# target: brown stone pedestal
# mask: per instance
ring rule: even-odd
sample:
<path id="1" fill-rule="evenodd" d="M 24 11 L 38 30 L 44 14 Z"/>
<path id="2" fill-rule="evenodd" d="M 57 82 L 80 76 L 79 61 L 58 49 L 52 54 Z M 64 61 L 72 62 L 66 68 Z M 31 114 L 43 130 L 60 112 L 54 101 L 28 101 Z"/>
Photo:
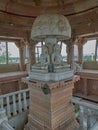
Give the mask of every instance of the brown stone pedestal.
<path id="1" fill-rule="evenodd" d="M 29 80 L 28 85 L 30 89 L 30 97 L 31 99 L 29 113 L 28 119 L 28 123 L 25 128 L 25 130 L 77 130 L 78 125 L 75 119 L 74 107 L 73 106 L 71 102 L 72 92 L 72 90 L 74 86 L 74 81 L 72 80 L 68 81 L 62 80 L 64 81 L 54 82 L 49 82 L 35 81 L 35 80 L 31 82 Z M 45 93 L 44 89 L 41 89 L 46 86 L 47 92 L 50 92 L 45 94 Z M 49 87 L 47 90 L 47 86 Z M 50 91 L 49 90 L 50 88 Z"/>

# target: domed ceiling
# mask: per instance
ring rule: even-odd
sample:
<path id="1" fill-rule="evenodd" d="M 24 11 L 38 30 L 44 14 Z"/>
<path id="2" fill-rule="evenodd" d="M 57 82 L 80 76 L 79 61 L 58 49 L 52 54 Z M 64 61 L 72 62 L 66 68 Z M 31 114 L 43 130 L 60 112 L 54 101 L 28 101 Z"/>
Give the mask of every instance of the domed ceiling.
<path id="1" fill-rule="evenodd" d="M 85 35 L 92 34 L 97 35 L 98 33 L 98 0 L 0 0 L 0 36 L 20 37 L 29 37 L 32 25 L 34 20 L 38 15 L 46 13 L 57 13 L 65 15 L 68 18 L 72 28 L 72 33 L 77 36 L 78 35 Z"/>

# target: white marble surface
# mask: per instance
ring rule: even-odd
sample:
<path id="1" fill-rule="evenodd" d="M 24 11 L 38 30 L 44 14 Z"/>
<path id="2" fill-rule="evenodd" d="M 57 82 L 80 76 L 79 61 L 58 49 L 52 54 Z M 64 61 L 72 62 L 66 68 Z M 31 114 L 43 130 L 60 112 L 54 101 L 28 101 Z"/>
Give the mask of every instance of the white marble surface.
<path id="1" fill-rule="evenodd" d="M 33 72 L 29 72 L 29 78 L 32 79 L 44 81 L 59 81 L 60 80 L 72 78 L 74 75 L 72 70 L 63 72 L 55 73 L 41 73 Z"/>

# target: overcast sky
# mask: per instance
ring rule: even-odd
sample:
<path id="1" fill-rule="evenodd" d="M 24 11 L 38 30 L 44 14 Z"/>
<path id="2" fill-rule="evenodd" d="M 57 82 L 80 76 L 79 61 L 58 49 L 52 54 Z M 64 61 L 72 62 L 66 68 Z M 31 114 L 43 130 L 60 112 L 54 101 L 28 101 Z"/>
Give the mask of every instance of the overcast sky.
<path id="1" fill-rule="evenodd" d="M 90 54 L 88 55 L 92 54 L 90 55 L 95 54 L 95 50 L 96 40 L 91 40 L 87 42 L 83 47 L 83 54 L 85 55 L 87 55 Z"/>
<path id="2" fill-rule="evenodd" d="M 14 43 L 10 43 L 9 41 L 8 48 L 9 52 L 11 55 L 11 57 L 19 57 L 19 50 L 15 44 Z"/>

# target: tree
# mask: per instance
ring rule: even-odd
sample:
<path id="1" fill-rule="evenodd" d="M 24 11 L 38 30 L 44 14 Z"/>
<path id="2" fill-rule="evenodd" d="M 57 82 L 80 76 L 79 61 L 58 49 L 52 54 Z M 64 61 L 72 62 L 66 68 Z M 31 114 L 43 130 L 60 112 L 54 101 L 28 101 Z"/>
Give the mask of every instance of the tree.
<path id="1" fill-rule="evenodd" d="M 4 43 L 0 42 L 0 63 L 5 63 L 6 61 L 6 45 Z"/>

